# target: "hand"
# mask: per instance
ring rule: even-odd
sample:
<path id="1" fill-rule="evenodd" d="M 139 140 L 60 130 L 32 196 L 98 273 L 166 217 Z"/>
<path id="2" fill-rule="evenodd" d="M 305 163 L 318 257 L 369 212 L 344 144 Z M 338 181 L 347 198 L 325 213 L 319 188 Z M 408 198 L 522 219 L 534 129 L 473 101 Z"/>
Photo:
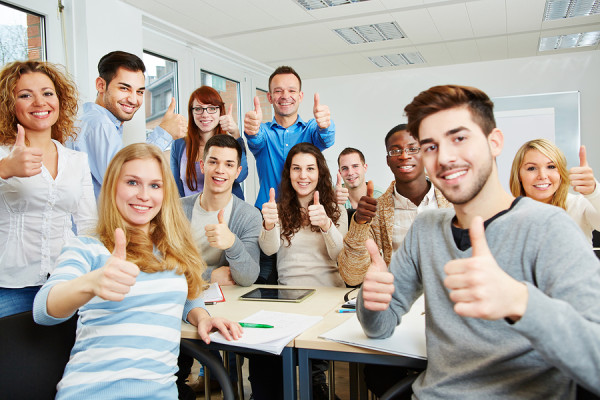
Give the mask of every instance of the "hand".
<path id="1" fill-rule="evenodd" d="M 328 128 L 330 125 L 330 111 L 328 106 L 324 105 L 320 105 L 319 94 L 315 93 L 314 97 L 314 101 L 313 114 L 319 128 L 324 129 Z"/>
<path id="2" fill-rule="evenodd" d="M 254 96 L 254 111 L 250 111 L 245 114 L 244 123 L 244 132 L 249 135 L 256 135 L 258 132 L 263 118 L 260 103 L 258 96 Z"/>
<path id="3" fill-rule="evenodd" d="M 136 283 L 136 278 L 140 272 L 138 266 L 133 263 L 126 261 L 126 241 L 124 232 L 119 227 L 115 231 L 115 245 L 112 255 L 107 261 L 105 265 L 96 271 L 93 287 L 92 288 L 93 294 L 105 300 L 112 301 L 119 301 L 123 300 L 125 296 Z"/>
<path id="4" fill-rule="evenodd" d="M 261 211 L 263 216 L 264 222 L 264 228 L 269 231 L 269 230 L 273 229 L 275 225 L 279 222 L 277 204 L 275 201 L 275 192 L 274 188 L 270 188 L 270 198 L 268 202 L 264 203 Z"/>
<path id="5" fill-rule="evenodd" d="M 224 219 L 224 209 L 219 211 L 218 216 L 218 224 L 209 224 L 205 226 L 206 237 L 211 247 L 216 248 L 223 250 L 226 250 L 232 247 L 235 241 L 236 236 L 231 232 L 226 223 Z"/>
<path id="6" fill-rule="evenodd" d="M 237 323 L 221 317 L 212 317 L 208 316 L 200 319 L 198 322 L 197 328 L 199 336 L 206 344 L 210 344 L 210 332 L 217 330 L 228 340 L 237 340 L 242 337 L 243 328 Z"/>
<path id="7" fill-rule="evenodd" d="M 362 224 L 369 223 L 376 214 L 378 201 L 377 199 L 373 198 L 374 186 L 372 181 L 367 181 L 367 192 L 366 196 L 361 197 L 357 206 L 357 209 L 354 215 L 354 218 L 357 223 Z"/>
<path id="8" fill-rule="evenodd" d="M 19 124 L 17 124 L 17 134 L 14 146 L 8 156 L 1 160 L 0 161 L 0 175 L 4 180 L 13 177 L 30 177 L 41 173 L 42 165 L 42 159 L 43 153 L 41 149 L 32 147 L 27 147 L 25 144 L 25 132 L 23 127 Z"/>
<path id="9" fill-rule="evenodd" d="M 327 215 L 325 210 L 323 206 L 319 202 L 319 192 L 315 190 L 313 205 L 308 206 L 308 215 L 312 226 L 318 226 L 323 232 L 327 232 L 331 225 L 331 221 Z"/>
<path id="10" fill-rule="evenodd" d="M 337 180 L 335 189 L 336 203 L 343 206 L 345 204 L 349 197 L 349 192 L 348 188 L 343 187 L 342 184 L 342 178 L 340 173 L 338 171 L 337 176 Z"/>
<path id="11" fill-rule="evenodd" d="M 569 172 L 569 176 L 570 184 L 573 186 L 574 190 L 584 195 L 590 194 L 594 192 L 596 186 L 596 182 L 592 168 L 587 164 L 586 150 L 585 146 L 581 146 L 579 154 L 580 160 L 580 166 L 571 168 Z"/>
<path id="12" fill-rule="evenodd" d="M 499 267 L 489 249 L 485 236 L 482 217 L 475 217 L 471 224 L 469 232 L 472 248 L 472 257 L 463 259 L 452 260 L 445 265 L 444 270 L 447 275 L 444 281 L 444 286 L 450 289 L 450 298 L 455 304 L 454 309 L 457 314 L 466 317 L 480 318 L 490 320 L 495 320 L 507 317 L 514 321 L 518 320 L 524 313 L 527 307 L 528 293 L 526 285 L 514 279 Z"/>
<path id="13" fill-rule="evenodd" d="M 176 102 L 175 98 L 172 98 L 171 102 L 159 125 L 163 129 L 171 135 L 174 140 L 185 137 L 187 133 L 187 122 L 186 118 L 182 115 L 175 113 Z"/>
<path id="14" fill-rule="evenodd" d="M 223 131 L 227 132 L 232 135 L 236 139 L 240 137 L 238 126 L 235 122 L 233 118 L 232 113 L 233 104 L 230 105 L 226 114 L 219 117 L 219 123 Z"/>
<path id="15" fill-rule="evenodd" d="M 366 309 L 374 311 L 382 311 L 387 309 L 390 303 L 395 290 L 393 274 L 389 271 L 387 266 L 380 253 L 378 246 L 371 238 L 364 242 L 371 259 L 371 263 L 365 276 L 362 287 L 362 292 L 363 302 Z"/>
<path id="16" fill-rule="evenodd" d="M 222 266 L 215 269 L 211 273 L 211 277 L 210 282 L 213 283 L 217 282 L 220 286 L 228 286 L 237 285 L 232 276 L 230 266 Z"/>

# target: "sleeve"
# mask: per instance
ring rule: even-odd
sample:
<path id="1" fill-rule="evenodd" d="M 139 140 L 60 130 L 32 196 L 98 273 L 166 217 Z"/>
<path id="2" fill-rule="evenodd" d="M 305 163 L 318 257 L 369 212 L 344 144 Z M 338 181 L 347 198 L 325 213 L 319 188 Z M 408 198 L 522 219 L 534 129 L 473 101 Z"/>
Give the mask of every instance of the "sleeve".
<path id="1" fill-rule="evenodd" d="M 594 190 L 591 194 L 583 196 L 587 203 L 584 214 L 586 222 L 589 224 L 592 229 L 596 230 L 600 230 L 600 183 L 596 182 L 596 186 Z"/>
<path id="2" fill-rule="evenodd" d="M 244 132 L 244 134 L 248 143 L 248 147 L 254 156 L 256 157 L 261 151 L 266 144 L 266 124 L 262 123 L 257 134 L 255 135 L 249 135 Z"/>
<path id="3" fill-rule="evenodd" d="M 145 143 L 153 144 L 159 147 L 164 152 L 173 141 L 172 137 L 169 133 L 159 126 L 157 126 L 148 136 Z"/>
<path id="4" fill-rule="evenodd" d="M 242 155 L 240 164 L 242 168 L 240 175 L 236 178 L 235 182 L 240 183 L 244 181 L 247 178 L 248 174 L 248 166 L 246 152 L 246 148 L 244 140 L 242 136 L 240 136 L 237 140 L 240 145 L 242 149 Z"/>
<path id="5" fill-rule="evenodd" d="M 189 324 L 190 323 L 187 318 L 188 315 L 191 310 L 195 308 L 202 308 L 206 310 L 206 308 L 204 300 L 199 297 L 195 299 L 186 299 L 182 316 L 182 320 L 185 322 Z"/>
<path id="6" fill-rule="evenodd" d="M 88 158 L 90 171 L 95 181 L 101 185 L 108 165 L 114 156 L 122 147 L 122 140 L 116 131 L 114 125 L 99 123 L 87 123 L 80 128 L 86 132 L 78 142 L 79 150 L 88 154 Z"/>
<path id="7" fill-rule="evenodd" d="M 349 230 L 343 241 L 343 248 L 338 257 L 338 261 L 339 271 L 342 278 L 346 283 L 353 286 L 361 284 L 363 280 L 371 261 L 364 242 L 368 239 L 376 240 L 376 236 L 373 231 L 380 225 L 373 225 L 373 219 L 370 223 L 358 224 L 352 216 Z M 378 248 L 382 248 L 381 244 L 377 242 Z"/>
<path id="8" fill-rule="evenodd" d="M 347 214 L 346 209 L 338 205 L 338 209 L 340 212 L 340 217 L 337 223 L 338 226 L 332 222 L 330 227 L 327 232 L 320 231 L 325 241 L 326 246 L 329 257 L 336 262 L 338 257 L 343 248 L 343 244 L 344 236 L 347 232 Z"/>
<path id="9" fill-rule="evenodd" d="M 273 229 L 268 231 L 263 227 L 261 222 L 261 233 L 258 242 L 261 250 L 268 256 L 277 253 L 281 244 L 280 231 L 280 227 L 278 223 Z"/>
<path id="10" fill-rule="evenodd" d="M 91 234 L 96 229 L 98 218 L 96 199 L 94 192 L 88 160 L 88 154 L 81 152 L 76 154 L 77 158 L 78 169 L 81 173 L 81 178 L 80 183 L 82 191 L 82 195 L 77 205 L 77 209 L 73 216 L 73 220 L 76 226 L 78 234 L 87 233 Z"/>
<path id="11" fill-rule="evenodd" d="M 225 255 L 231 271 L 232 276 L 236 283 L 242 286 L 251 286 L 256 280 L 260 271 L 259 261 L 260 255 L 258 243 L 258 238 L 261 232 L 262 226 L 262 218 L 259 211 L 256 208 L 249 206 L 247 212 L 239 210 L 242 216 L 236 225 L 237 229 L 233 232 L 236 237 L 233 246 L 225 251 Z"/>
<path id="12" fill-rule="evenodd" d="M 312 143 L 322 151 L 330 147 L 334 144 L 335 140 L 335 125 L 333 121 L 331 121 L 330 126 L 324 129 L 319 128 L 315 120 L 311 119 L 309 122 L 309 129 L 312 129 L 311 135 L 311 139 Z"/>
<path id="13" fill-rule="evenodd" d="M 180 164 L 182 156 L 183 150 L 183 139 L 179 139 L 174 142 L 171 150 L 170 159 L 170 165 L 171 171 L 174 177 L 180 197 L 184 197 L 184 191 L 183 182 L 180 177 Z"/>

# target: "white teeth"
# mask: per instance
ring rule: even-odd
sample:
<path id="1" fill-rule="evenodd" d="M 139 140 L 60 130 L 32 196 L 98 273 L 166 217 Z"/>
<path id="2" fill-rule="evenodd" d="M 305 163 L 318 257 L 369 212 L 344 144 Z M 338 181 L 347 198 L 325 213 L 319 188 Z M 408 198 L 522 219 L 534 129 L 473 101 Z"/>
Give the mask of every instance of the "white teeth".
<path id="1" fill-rule="evenodd" d="M 226 179 L 214 177 L 213 179 L 219 182 L 224 182 L 225 180 Z"/>
<path id="2" fill-rule="evenodd" d="M 307 186 L 311 184 L 308 182 L 309 183 L 305 182 L 298 182 L 298 185 L 301 186 Z"/>
<path id="3" fill-rule="evenodd" d="M 44 116 L 49 114 L 51 112 L 49 111 L 45 111 L 41 112 L 37 112 L 31 113 L 35 116 Z"/>
<path id="4" fill-rule="evenodd" d="M 467 171 L 460 171 L 455 173 L 444 177 L 444 179 L 449 180 L 454 179 L 465 174 L 466 174 Z"/>
<path id="5" fill-rule="evenodd" d="M 138 210 L 145 211 L 151 208 L 147 206 L 132 205 L 133 208 Z"/>
<path id="6" fill-rule="evenodd" d="M 545 184 L 539 184 L 533 185 L 534 187 L 539 188 L 547 188 L 551 186 L 550 182 Z"/>
<path id="7" fill-rule="evenodd" d="M 414 166 L 401 166 L 400 169 L 403 170 L 410 170 L 414 168 Z"/>

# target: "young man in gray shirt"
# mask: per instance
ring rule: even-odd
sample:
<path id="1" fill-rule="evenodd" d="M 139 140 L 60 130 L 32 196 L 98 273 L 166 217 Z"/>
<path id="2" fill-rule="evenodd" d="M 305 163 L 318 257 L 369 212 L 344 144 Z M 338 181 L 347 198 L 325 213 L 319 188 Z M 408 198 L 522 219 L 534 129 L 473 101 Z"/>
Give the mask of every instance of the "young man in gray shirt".
<path id="1" fill-rule="evenodd" d="M 496 159 L 503 147 L 503 134 L 495 125 L 492 103 L 486 94 L 475 88 L 448 85 L 435 87 L 421 93 L 405 109 L 408 119 L 408 128 L 419 140 L 425 166 L 432 181 L 454 205 L 454 209 L 428 211 L 418 216 L 407 235 L 401 248 L 394 254 L 389 271 L 373 242 L 366 241 L 372 261 L 365 278 L 358 302 L 358 316 L 366 335 L 376 338 L 389 337 L 417 297 L 425 294 L 428 367 L 413 384 L 414 397 L 425 399 L 481 398 L 531 398 L 574 399 L 576 383 L 599 395 L 600 356 L 600 264 L 579 228 L 563 210 L 525 198 L 514 198 L 503 189 L 498 178 Z"/>

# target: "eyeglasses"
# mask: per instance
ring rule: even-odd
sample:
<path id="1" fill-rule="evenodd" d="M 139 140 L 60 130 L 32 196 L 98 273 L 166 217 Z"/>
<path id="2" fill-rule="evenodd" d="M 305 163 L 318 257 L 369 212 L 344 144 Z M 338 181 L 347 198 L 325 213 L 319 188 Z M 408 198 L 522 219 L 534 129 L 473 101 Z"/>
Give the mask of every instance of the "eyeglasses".
<path id="1" fill-rule="evenodd" d="M 420 151 L 420 147 L 410 147 L 412 148 L 400 149 L 393 149 L 387 152 L 386 154 L 391 157 L 401 156 L 404 152 L 408 155 L 412 155 L 416 154 Z"/>
<path id="2" fill-rule="evenodd" d="M 218 111 L 220 107 L 218 106 L 211 106 L 207 107 L 192 107 L 192 112 L 197 115 L 202 115 L 205 110 L 208 114 L 214 114 Z"/>

